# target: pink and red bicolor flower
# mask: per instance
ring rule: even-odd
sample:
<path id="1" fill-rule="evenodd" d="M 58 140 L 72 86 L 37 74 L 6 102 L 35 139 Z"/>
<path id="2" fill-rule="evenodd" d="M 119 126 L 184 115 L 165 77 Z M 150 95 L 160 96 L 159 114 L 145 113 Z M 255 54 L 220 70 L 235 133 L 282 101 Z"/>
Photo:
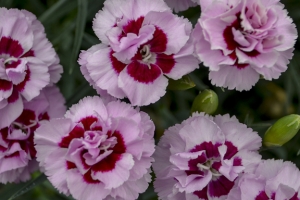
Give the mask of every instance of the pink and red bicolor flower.
<path id="1" fill-rule="evenodd" d="M 146 190 L 151 179 L 150 172 L 150 167 L 153 160 L 151 156 L 154 151 L 154 125 L 147 114 L 143 112 L 139 112 L 128 104 L 118 101 L 105 102 L 99 97 L 86 97 L 77 104 L 73 105 L 65 115 L 65 118 L 50 120 L 37 129 L 35 133 L 35 141 L 37 153 L 37 160 L 39 161 L 50 181 L 59 191 L 65 194 L 71 194 L 74 198 L 79 200 L 110 199 L 119 199 L 130 200 L 137 199 L 139 194 Z"/>
<path id="2" fill-rule="evenodd" d="M 117 98 L 122 98 L 127 97 L 130 101 L 132 105 L 146 105 L 158 101 L 160 97 L 165 94 L 168 80 L 165 76 L 174 79 L 178 79 L 197 68 L 199 61 L 193 55 L 193 46 L 189 36 L 191 32 L 192 26 L 188 20 L 174 15 L 166 4 L 161 0 L 107 0 L 104 4 L 104 8 L 98 12 L 93 22 L 93 28 L 97 36 L 101 40 L 102 44 L 96 45 L 80 54 L 79 64 L 81 65 L 81 70 L 86 79 L 95 87 L 107 91 L 107 93 Z"/>
<path id="3" fill-rule="evenodd" d="M 154 183 L 155 190 L 161 199 L 166 200 L 176 200 L 217 199 L 224 199 L 233 187 L 235 181 L 240 174 L 251 169 L 257 165 L 261 157 L 257 151 L 261 145 L 261 139 L 257 133 L 243 124 L 239 123 L 237 119 L 228 115 L 211 117 L 202 113 L 194 113 L 191 117 L 181 123 L 169 128 L 161 138 L 156 148 L 154 155 L 155 161 L 153 164 L 153 168 L 156 175 L 156 179 Z"/>
<path id="4" fill-rule="evenodd" d="M 235 186 L 230 192 L 228 196 L 227 200 L 292 200 L 300 200 L 300 171 L 294 163 L 288 161 L 284 162 L 281 160 L 263 160 L 256 169 L 241 176 L 236 182 Z"/>
<path id="5" fill-rule="evenodd" d="M 294 24 L 281 3 L 277 0 L 226 0 L 220 1 L 200 0 L 200 4 L 202 12 L 201 16 L 196 25 L 192 35 L 195 45 L 195 52 L 205 65 L 210 69 L 209 78 L 214 85 L 231 89 L 235 89 L 239 91 L 251 89 L 257 82 L 261 76 L 267 80 L 277 79 L 287 68 L 289 61 L 293 55 L 293 47 L 298 34 Z"/>
<path id="6" fill-rule="evenodd" d="M 54 86 L 48 86 L 41 91 L 40 95 L 28 102 L 24 99 L 24 109 L 21 115 L 7 127 L 0 129 L 0 183 L 27 181 L 31 178 L 30 174 L 38 169 L 38 164 L 36 161 L 36 152 L 33 141 L 34 136 L 34 132 L 40 125 L 43 121 L 58 117 L 62 117 L 64 114 L 66 109 L 64 105 L 65 101 L 58 88 Z"/>
<path id="7" fill-rule="evenodd" d="M 62 72 L 62 67 L 59 63 L 59 60 L 51 44 L 47 39 L 44 32 L 44 28 L 42 25 L 33 14 L 23 10 L 0 8 L 0 25 L 1 29 L 0 38 L 0 129 L 10 125 L 23 111 L 23 99 L 29 101 L 39 95 L 41 89 L 42 89 L 49 84 L 55 83 L 60 79 L 60 75 Z"/>

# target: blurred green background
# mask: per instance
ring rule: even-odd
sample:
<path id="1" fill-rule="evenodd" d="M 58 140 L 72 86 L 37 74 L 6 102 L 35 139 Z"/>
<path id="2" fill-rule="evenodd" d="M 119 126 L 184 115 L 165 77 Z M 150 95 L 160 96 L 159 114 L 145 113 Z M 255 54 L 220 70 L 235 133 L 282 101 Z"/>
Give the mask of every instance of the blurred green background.
<path id="1" fill-rule="evenodd" d="M 155 136 L 157 141 L 166 128 L 182 121 L 190 116 L 190 109 L 193 101 L 199 92 L 205 89 L 212 89 L 219 95 L 219 106 L 215 114 L 223 114 L 228 113 L 236 116 L 239 120 L 255 130 L 262 136 L 268 127 L 274 123 L 277 119 L 288 114 L 295 113 L 300 114 L 300 44 L 298 41 L 295 46 L 294 56 L 290 64 L 288 69 L 278 80 L 270 81 L 261 80 L 249 91 L 242 92 L 232 91 L 215 87 L 211 85 L 208 79 L 208 70 L 202 65 L 189 76 L 196 86 L 194 88 L 182 91 L 168 90 L 165 96 L 156 103 L 141 109 L 150 115 L 156 126 L 156 132 Z M 47 37 L 51 41 L 59 56 L 64 69 L 64 74 L 58 84 L 67 102 L 68 107 L 77 102 L 85 96 L 97 94 L 89 85 L 80 72 L 77 62 L 79 49 L 85 50 L 100 42 L 92 31 L 92 21 L 95 15 L 103 6 L 103 0 L 0 0 L 0 7 L 25 9 L 35 14 L 45 27 Z M 45 178 L 45 176 L 40 176 L 40 173 L 34 173 L 32 184 L 25 183 L 17 184 L 0 185 L 0 200 L 4 200 L 8 199 L 17 192 L 27 192 L 14 199 L 25 200 L 67 200 L 72 198 L 58 193 Z M 300 138 L 299 134 L 289 142 L 282 147 L 268 149 L 263 147 L 260 151 L 264 158 L 272 158 L 289 160 L 295 163 L 300 167 Z M 280 2 L 282 2 L 292 18 L 300 33 L 300 0 L 285 0 Z M 185 16 L 194 24 L 195 24 L 200 15 L 200 7 L 195 7 L 178 14 Z M 140 200 L 153 200 L 157 198 L 151 186 L 147 191 L 139 197 Z M 38 180 L 34 180 L 37 176 Z"/>

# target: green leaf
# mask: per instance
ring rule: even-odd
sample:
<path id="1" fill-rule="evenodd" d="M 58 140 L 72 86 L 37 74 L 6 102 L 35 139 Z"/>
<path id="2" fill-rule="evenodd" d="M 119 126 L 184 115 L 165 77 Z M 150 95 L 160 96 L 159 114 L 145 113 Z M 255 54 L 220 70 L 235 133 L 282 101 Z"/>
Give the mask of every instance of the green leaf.
<path id="1" fill-rule="evenodd" d="M 42 183 L 46 180 L 47 180 L 47 179 L 46 175 L 42 174 L 36 178 L 32 180 L 27 183 L 13 194 L 12 194 L 8 200 L 12 200 L 28 192 L 28 191 L 32 189 L 38 185 Z"/>
<path id="2" fill-rule="evenodd" d="M 91 45 L 99 44 L 99 42 L 100 42 L 98 38 L 87 33 L 84 33 L 83 39 L 88 43 Z"/>
<path id="3" fill-rule="evenodd" d="M 59 41 L 60 43 L 63 38 L 64 40 L 64 37 L 68 36 L 68 35 L 75 27 L 75 22 L 70 22 L 66 27 L 62 28 L 59 34 L 60 35 L 58 35 L 55 37 L 54 38 L 52 41 L 53 45 L 55 45 L 59 43 Z"/>
<path id="4" fill-rule="evenodd" d="M 53 16 L 55 16 L 56 12 L 61 9 L 61 8 L 64 4 L 68 2 L 67 0 L 61 0 L 59 1 L 55 4 L 52 6 L 39 17 L 39 20 L 43 23 L 49 18 Z"/>
<path id="5" fill-rule="evenodd" d="M 78 0 L 78 11 L 76 24 L 75 35 L 75 39 L 72 54 L 71 56 L 70 67 L 69 73 L 71 74 L 73 70 L 75 63 L 77 59 L 78 53 L 80 49 L 81 43 L 83 38 L 86 21 L 87 11 L 88 5 L 88 1 L 84 0 Z"/>
<path id="6" fill-rule="evenodd" d="M 192 80 L 189 75 L 186 75 L 181 78 L 182 79 L 177 80 L 169 79 L 169 83 L 167 89 L 172 90 L 185 90 L 195 87 L 195 83 Z"/>

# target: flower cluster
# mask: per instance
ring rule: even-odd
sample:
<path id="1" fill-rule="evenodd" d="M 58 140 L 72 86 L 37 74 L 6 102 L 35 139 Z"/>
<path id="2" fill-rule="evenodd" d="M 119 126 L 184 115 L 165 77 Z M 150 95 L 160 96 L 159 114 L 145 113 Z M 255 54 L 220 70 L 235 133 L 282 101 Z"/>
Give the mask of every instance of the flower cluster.
<path id="1" fill-rule="evenodd" d="M 147 114 L 136 110 L 128 104 L 117 101 L 104 102 L 101 97 L 86 97 L 77 104 L 73 105 L 66 114 L 64 118 L 50 120 L 37 129 L 35 133 L 35 139 L 37 154 L 37 160 L 39 161 L 50 181 L 61 193 L 70 194 L 75 198 L 81 200 L 105 199 L 121 199 L 128 200 L 137 199 L 138 194 L 146 190 L 151 179 L 150 172 L 150 166 L 154 159 L 150 157 L 154 151 L 154 125 Z"/>
<path id="2" fill-rule="evenodd" d="M 0 183 L 25 181 L 30 179 L 30 173 L 38 169 L 37 161 L 35 160 L 36 152 L 33 141 L 34 135 L 34 131 L 41 125 L 43 121 L 62 116 L 65 112 L 64 99 L 57 88 L 53 84 L 59 80 L 62 72 L 62 67 L 59 63 L 58 57 L 51 44 L 47 39 L 42 24 L 38 21 L 34 15 L 24 10 L 10 9 L 0 8 L 0 25 L 1 29 L 0 40 L 0 136 Z"/>
<path id="3" fill-rule="evenodd" d="M 300 200 L 300 170 L 290 162 L 270 160 L 262 160 L 258 152 L 262 139 L 257 133 L 228 114 L 212 116 L 197 112 L 181 123 L 167 129 L 155 149 L 154 138 L 154 124 L 147 114 L 131 106 L 142 106 L 157 102 L 165 93 L 169 79 L 177 80 L 199 67 L 200 60 L 209 70 L 209 77 L 214 85 L 239 90 L 249 90 L 261 76 L 268 80 L 276 79 L 287 69 L 287 65 L 292 57 L 297 32 L 295 26 L 279 0 L 198 0 L 106 0 L 102 9 L 96 15 L 93 22 L 93 30 L 101 42 L 80 53 L 78 61 L 82 73 L 86 79 L 102 97 L 85 97 L 67 111 L 64 105 L 65 101 L 59 90 L 54 84 L 58 82 L 63 71 L 53 47 L 47 39 L 42 25 L 33 14 L 23 10 L 0 8 L 0 170 L 0 183 L 27 181 L 31 173 L 40 167 L 54 186 L 61 192 L 80 200 L 113 200 L 133 200 L 146 190 L 151 180 L 151 163 L 156 175 L 154 187 L 160 199 L 167 200 L 276 200 Z M 172 13 L 172 8 L 176 13 L 198 4 L 201 8 L 201 15 L 194 29 L 189 21 Z M 217 100 L 217 95 L 207 90 L 199 97 L 202 110 L 213 112 L 217 109 L 218 100 L 212 102 L 212 94 Z M 116 100 L 127 97 L 131 104 Z M 286 126 L 298 125 L 298 118 Z M 208 105 L 206 101 L 210 103 L 210 109 L 202 109 Z M 198 110 L 196 103 L 192 109 Z"/>
<path id="4" fill-rule="evenodd" d="M 93 28 L 97 36 L 102 42 L 102 44 L 96 45 L 80 54 L 79 64 L 81 65 L 81 70 L 86 79 L 97 89 L 104 90 L 109 94 L 117 98 L 127 97 L 130 101 L 132 105 L 146 105 L 158 101 L 160 97 L 164 95 L 168 82 L 166 76 L 172 79 L 179 79 L 184 75 L 189 73 L 198 67 L 198 61 L 193 54 L 193 45 L 190 39 L 190 34 L 192 30 L 192 25 L 188 20 L 177 16 L 173 14 L 168 6 L 161 0 L 109 0 L 104 3 L 103 9 L 97 13 L 96 17 L 93 22 Z"/>

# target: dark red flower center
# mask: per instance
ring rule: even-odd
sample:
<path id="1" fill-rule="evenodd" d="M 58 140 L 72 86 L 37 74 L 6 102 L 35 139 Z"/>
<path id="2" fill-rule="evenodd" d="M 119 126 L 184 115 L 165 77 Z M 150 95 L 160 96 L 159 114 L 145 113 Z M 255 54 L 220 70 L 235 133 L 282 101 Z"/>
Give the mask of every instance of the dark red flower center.
<path id="1" fill-rule="evenodd" d="M 195 159 L 192 159 L 188 162 L 189 170 L 185 171 L 188 176 L 194 174 L 205 176 L 209 171 L 211 172 L 213 177 L 209 184 L 203 189 L 193 193 L 201 199 L 208 199 L 208 195 L 215 197 L 219 197 L 225 195 L 227 195 L 235 183 L 229 180 L 219 172 L 221 165 L 221 156 L 218 148 L 222 145 L 219 143 L 214 144 L 211 142 L 203 142 L 203 143 L 194 147 L 190 152 L 199 152 L 203 151 L 204 152 Z M 239 150 L 230 142 L 226 140 L 225 145 L 227 146 L 227 150 L 223 158 L 224 159 L 231 159 Z M 242 166 L 241 159 L 235 156 L 234 161 L 234 166 Z M 201 177 L 198 178 L 201 179 Z"/>
<path id="2" fill-rule="evenodd" d="M 157 79 L 162 73 L 168 73 L 172 70 L 176 63 L 174 57 L 173 59 L 173 54 L 167 55 L 164 53 L 167 48 L 168 39 L 166 34 L 160 28 L 155 26 L 155 30 L 153 34 L 153 38 L 145 43 L 141 44 L 135 55 L 131 60 L 131 63 L 128 64 L 127 72 L 134 80 L 143 83 L 150 83 Z M 119 35 L 119 40 L 124 37 L 126 37 L 128 33 L 133 33 L 137 35 L 139 34 L 139 30 L 142 28 L 144 17 L 142 16 L 135 20 L 130 20 L 126 25 L 122 27 L 123 32 Z M 119 74 L 127 65 L 119 61 L 112 56 L 112 54 L 116 52 L 111 51 L 111 60 L 114 70 Z"/>
<path id="3" fill-rule="evenodd" d="M 107 172 L 115 169 L 117 161 L 121 159 L 122 154 L 126 152 L 126 147 L 123 138 L 121 134 L 118 130 L 103 132 L 102 126 L 98 125 L 98 118 L 93 116 L 89 116 L 80 120 L 78 123 L 69 134 L 69 135 L 63 138 L 59 144 L 60 147 L 64 148 L 68 148 L 73 140 L 80 138 L 90 145 L 89 147 L 83 146 L 79 147 L 79 148 L 83 147 L 80 155 L 81 165 L 88 171 L 83 174 L 83 179 L 88 183 L 97 183 L 101 182 L 92 178 L 92 173 L 101 172 Z M 106 156 L 98 162 L 91 164 L 87 157 L 92 157 L 89 153 L 89 149 L 98 150 L 97 154 L 92 156 L 99 156 L 104 155 L 108 152 L 112 152 Z M 67 169 L 73 169 L 78 167 L 74 160 L 73 162 L 68 160 L 66 163 Z M 101 142 L 95 146 L 96 143 L 92 141 L 100 141 L 98 140 L 94 140 L 98 137 L 101 137 Z"/>
<path id="4" fill-rule="evenodd" d="M 0 130 L 1 135 L 3 140 L 6 144 L 6 146 L 1 146 L 0 144 L 0 151 L 4 152 L 9 150 L 14 143 L 19 143 L 21 150 L 25 151 L 28 155 L 29 159 L 34 159 L 36 155 L 36 151 L 34 147 L 33 136 L 34 138 L 34 132 L 39 126 L 39 125 L 38 121 L 43 120 L 49 120 L 49 116 L 46 112 L 37 117 L 34 111 L 26 109 L 24 109 L 22 113 L 10 126 Z M 22 136 L 16 137 L 12 137 L 11 134 L 17 130 L 21 130 L 23 134 Z M 19 151 L 16 152 L 10 155 L 6 156 L 7 157 L 19 156 Z"/>
<path id="5" fill-rule="evenodd" d="M 224 40 L 227 45 L 227 49 L 232 51 L 232 53 L 228 56 L 233 60 L 235 60 L 235 63 L 232 65 L 240 69 L 247 67 L 249 64 L 246 63 L 240 64 L 236 54 L 236 49 L 238 49 L 242 51 L 245 54 L 250 57 L 255 57 L 259 55 L 260 53 L 256 50 L 255 49 L 249 52 L 245 51 L 244 51 L 240 48 L 244 47 L 242 46 L 237 42 L 235 41 L 232 28 L 233 29 L 234 28 L 239 31 L 244 32 L 241 22 L 240 13 L 237 13 L 236 16 L 236 20 L 230 25 L 226 27 L 223 33 Z"/>
<path id="6" fill-rule="evenodd" d="M 34 56 L 34 54 L 33 50 L 30 50 L 26 52 L 25 53 L 21 45 L 18 41 L 13 39 L 9 37 L 1 37 L 0 42 L 0 57 L 2 64 L 2 68 L 4 65 L 5 69 L 14 69 L 18 67 L 21 63 L 21 58 Z M 0 76 L 0 90 L 4 91 L 8 91 L 12 89 L 14 86 L 14 90 L 20 92 L 24 90 L 26 84 L 30 79 L 30 70 L 26 65 L 26 70 L 25 68 L 23 72 L 19 71 L 14 73 L 20 73 L 24 74 L 23 79 L 19 82 L 13 86 L 14 85 L 8 74 Z"/>

